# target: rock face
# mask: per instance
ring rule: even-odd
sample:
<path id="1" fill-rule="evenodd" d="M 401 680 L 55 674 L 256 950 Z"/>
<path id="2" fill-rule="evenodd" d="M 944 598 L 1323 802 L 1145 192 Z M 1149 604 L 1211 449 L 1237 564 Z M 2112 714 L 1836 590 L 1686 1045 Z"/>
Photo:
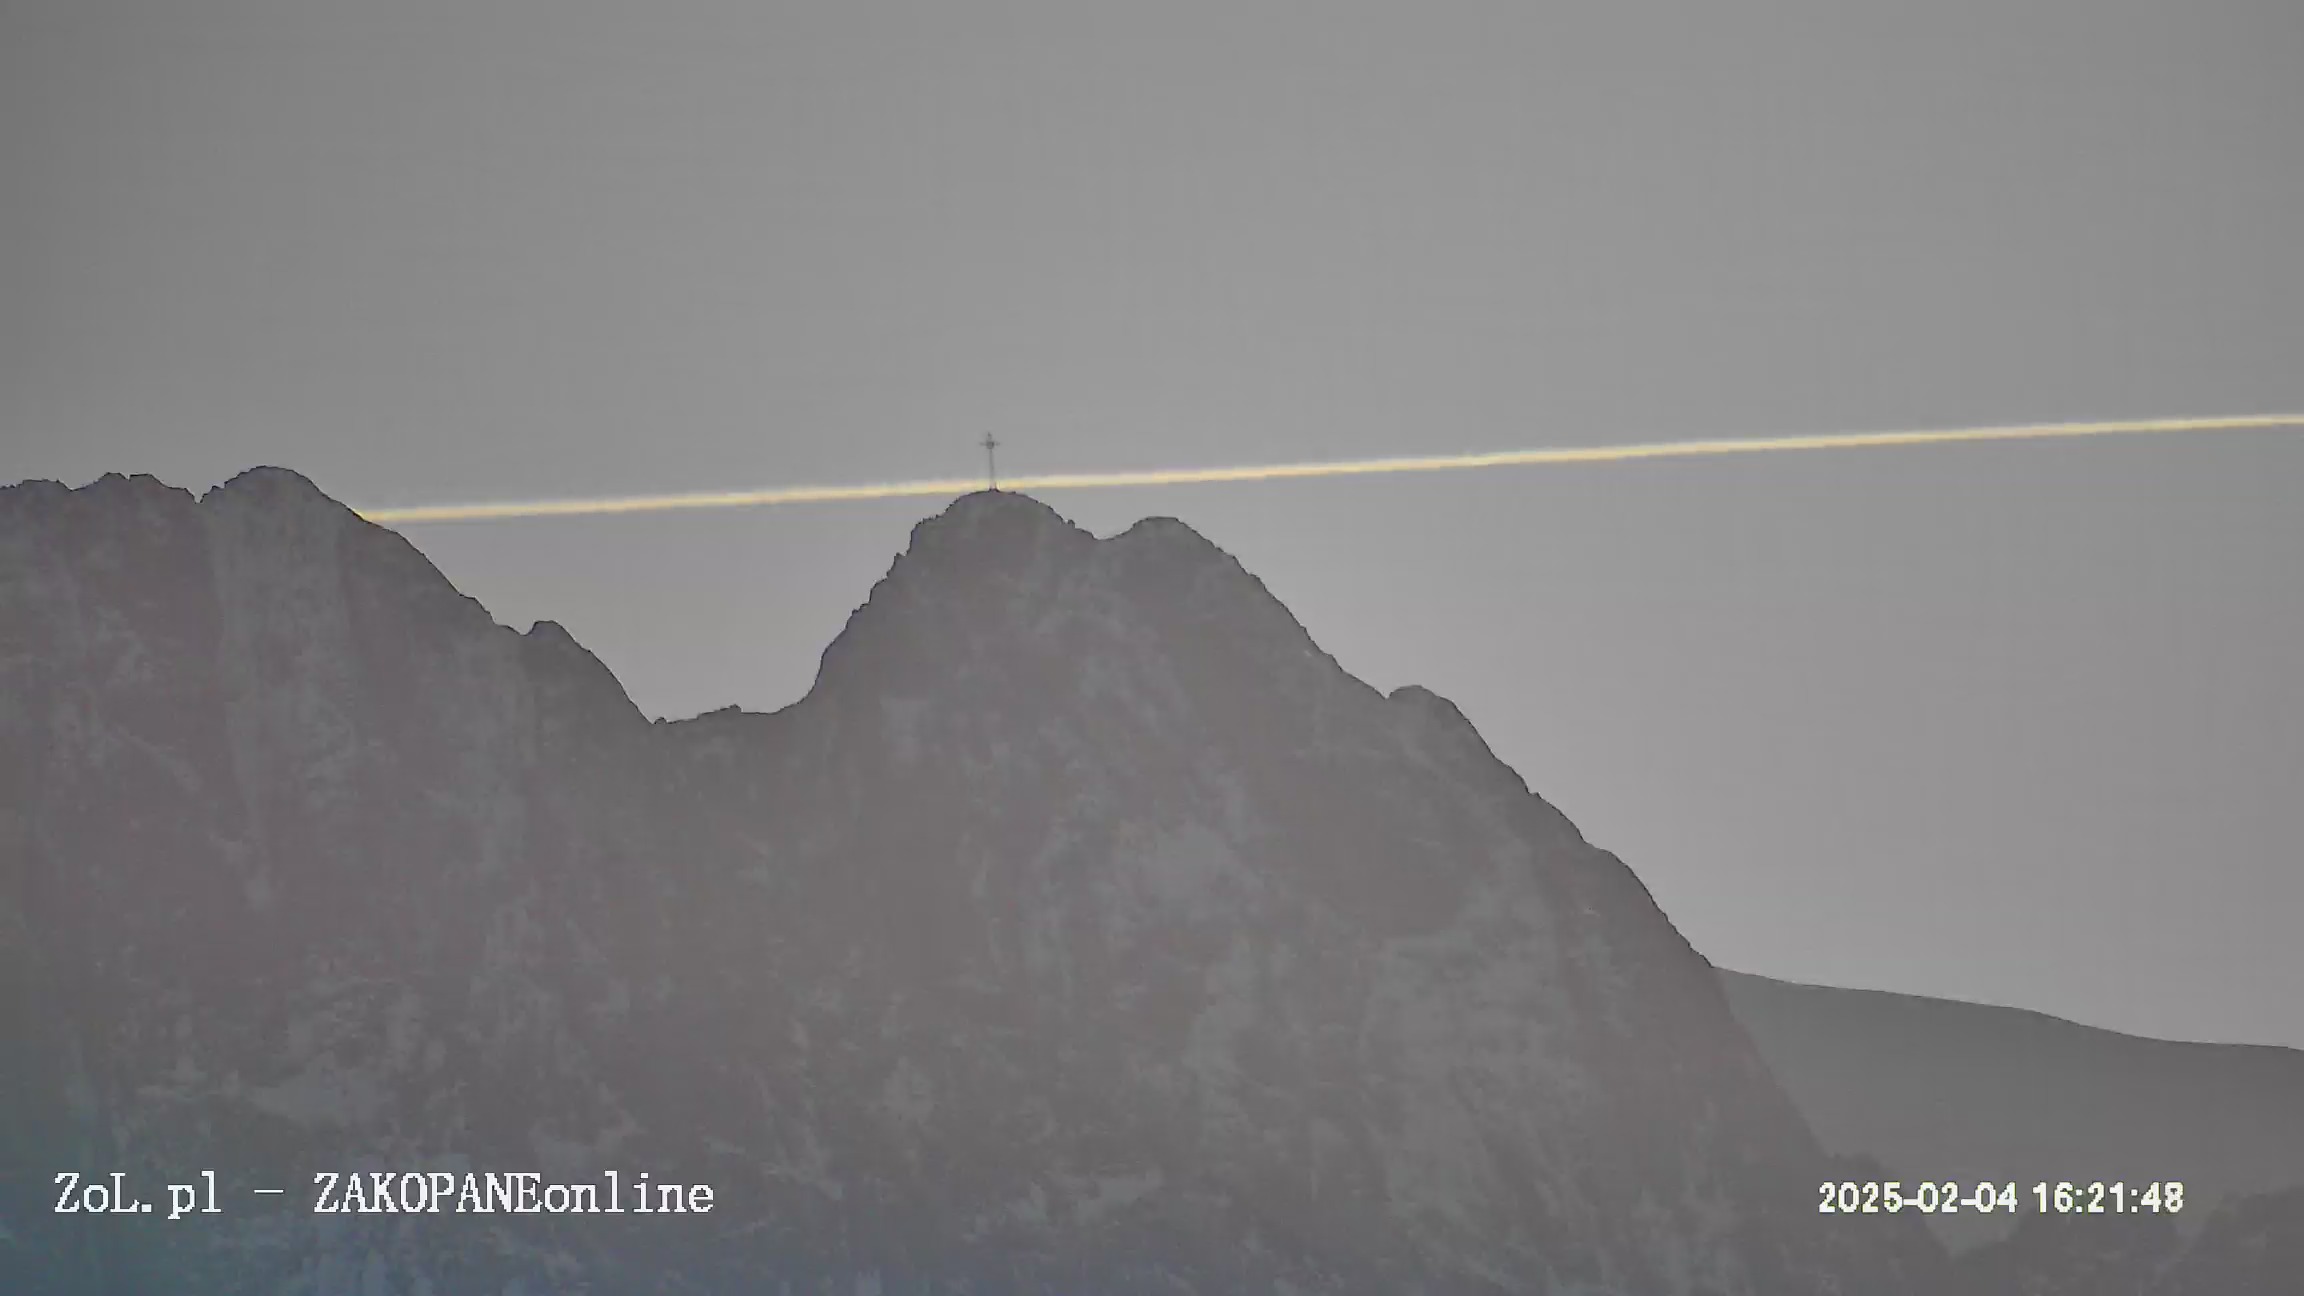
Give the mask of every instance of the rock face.
<path id="1" fill-rule="evenodd" d="M 973 494 L 927 522 L 831 647 L 810 695 L 785 711 L 649 723 L 600 664 L 549 622 L 514 634 L 458 593 L 412 548 L 282 470 L 256 470 L 199 499 L 146 478 L 0 491 L 0 1167 L 0 1256 L 0 1291 L 66 1293 L 876 1292 L 881 1293 L 1578 1293 L 1584 1296 L 1877 1296 L 1958 1290 L 1916 1218 L 1818 1218 L 1816 1184 L 1836 1174 L 1731 1013 L 1713 969 L 1671 928 L 1634 875 L 1523 786 L 1448 702 L 1414 687 L 1385 696 L 1350 678 L 1232 558 L 1168 519 L 1098 540 L 1016 494 Z M 312 1214 L 314 1174 L 389 1169 L 712 1185 L 712 1212 L 668 1215 Z M 118 1171 L 160 1214 L 53 1214 L 53 1173 Z M 163 1185 L 215 1170 L 223 1212 L 168 1222 Z"/>

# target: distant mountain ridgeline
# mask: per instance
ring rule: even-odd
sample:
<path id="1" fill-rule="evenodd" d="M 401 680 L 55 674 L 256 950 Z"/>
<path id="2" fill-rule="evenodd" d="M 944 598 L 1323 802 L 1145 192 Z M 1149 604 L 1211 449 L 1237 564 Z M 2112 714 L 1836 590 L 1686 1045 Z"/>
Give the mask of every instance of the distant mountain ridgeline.
<path id="1" fill-rule="evenodd" d="M 2033 1012 L 1881 992 L 1808 986 L 1733 972 L 1721 973 L 1731 1007 L 1827 1150 L 1876 1157 L 1904 1180 L 2184 1182 L 2189 1200 L 2174 1221 L 2192 1233 L 2227 1199 L 2304 1186 L 2304 1053 L 2277 1047 L 2173 1043 L 2094 1029 Z M 1946 1240 L 1965 1246 L 2010 1232 L 2010 1216 L 1932 1216 Z"/>

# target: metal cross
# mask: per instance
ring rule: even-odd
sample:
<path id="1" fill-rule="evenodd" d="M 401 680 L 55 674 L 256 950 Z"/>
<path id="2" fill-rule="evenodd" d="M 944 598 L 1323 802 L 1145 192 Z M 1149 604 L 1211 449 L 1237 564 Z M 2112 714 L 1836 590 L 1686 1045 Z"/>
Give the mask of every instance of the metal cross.
<path id="1" fill-rule="evenodd" d="M 986 452 L 989 488 L 994 491 L 998 491 L 995 452 L 998 441 L 988 433 L 981 443 Z"/>

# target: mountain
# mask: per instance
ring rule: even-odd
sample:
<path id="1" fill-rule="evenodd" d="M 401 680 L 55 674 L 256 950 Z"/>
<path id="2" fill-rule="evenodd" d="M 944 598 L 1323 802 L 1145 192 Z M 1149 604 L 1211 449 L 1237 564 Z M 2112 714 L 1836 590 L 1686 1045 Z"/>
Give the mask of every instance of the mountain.
<path id="1" fill-rule="evenodd" d="M 1025 496 L 980 492 L 928 520 L 830 647 L 808 696 L 786 710 L 650 723 L 605 668 L 555 625 L 501 628 L 397 535 L 364 522 L 291 472 L 260 468 L 198 498 L 145 477 L 0 490 L 0 1169 L 0 1291 L 72 1295 L 575 1293 L 1545 1293 L 1551 1296 L 1950 1296 L 1962 1276 L 1915 1216 L 1817 1217 L 1818 1184 L 1879 1169 L 1821 1148 L 1734 1012 L 1716 971 L 1675 932 L 1630 871 L 1524 786 L 1449 703 L 1420 688 L 1381 694 L 1347 675 L 1238 563 L 1172 519 L 1099 540 Z M 458 1186 L 470 1175 L 533 1171 L 551 1184 L 678 1185 L 679 1214 L 315 1213 L 315 1177 L 351 1176 L 368 1206 L 448 1204 L 404 1171 Z M 122 1180 L 150 1215 L 55 1213 L 58 1172 Z M 2230 1227 L 2236 1267 L 2290 1236 L 2277 1208 Z M 221 1209 L 171 1220 L 168 1184 L 201 1185 L 213 1170 Z"/>
<path id="2" fill-rule="evenodd" d="M 1883 992 L 1817 987 L 1722 971 L 1731 1008 L 1827 1150 L 1877 1159 L 1906 1180 L 2183 1182 L 2189 1199 L 2175 1223 L 2196 1225 L 2227 1200 L 2304 1185 L 2304 1053 L 2277 1047 L 2176 1043 L 2094 1029 L 2033 1012 Z M 2009 1233 L 2010 1216 L 1930 1216 L 1947 1241 L 1963 1247 Z"/>
<path id="3" fill-rule="evenodd" d="M 1965 1253 L 1957 1260 L 1949 1288 L 1970 1296 L 2276 1296 L 2297 1292 L 2304 1270 L 2304 1188 L 2224 1198 L 2188 1236 L 2177 1221 L 2196 1216 L 2191 1206 L 2182 1215 L 2032 1214 L 2024 1216 L 2006 1238 Z"/>

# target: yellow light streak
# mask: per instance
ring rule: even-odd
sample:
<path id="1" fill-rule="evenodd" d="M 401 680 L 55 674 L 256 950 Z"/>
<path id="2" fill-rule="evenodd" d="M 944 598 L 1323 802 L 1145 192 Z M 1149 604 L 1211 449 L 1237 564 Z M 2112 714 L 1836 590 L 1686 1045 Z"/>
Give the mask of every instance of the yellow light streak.
<path id="1" fill-rule="evenodd" d="M 1003 489 L 1020 492 L 1259 481 L 1545 465 L 1618 463 L 1643 460 L 1810 450 L 1837 450 L 2025 440 L 2304 427 L 2304 414 L 2268 414 L 2223 417 L 2150 419 L 1680 441 L 1194 468 L 1030 475 L 1003 479 Z M 982 479 L 951 478 L 871 484 L 779 487 L 726 491 L 389 507 L 358 510 L 366 520 L 384 524 L 521 519 L 960 495 L 985 488 Z"/>

